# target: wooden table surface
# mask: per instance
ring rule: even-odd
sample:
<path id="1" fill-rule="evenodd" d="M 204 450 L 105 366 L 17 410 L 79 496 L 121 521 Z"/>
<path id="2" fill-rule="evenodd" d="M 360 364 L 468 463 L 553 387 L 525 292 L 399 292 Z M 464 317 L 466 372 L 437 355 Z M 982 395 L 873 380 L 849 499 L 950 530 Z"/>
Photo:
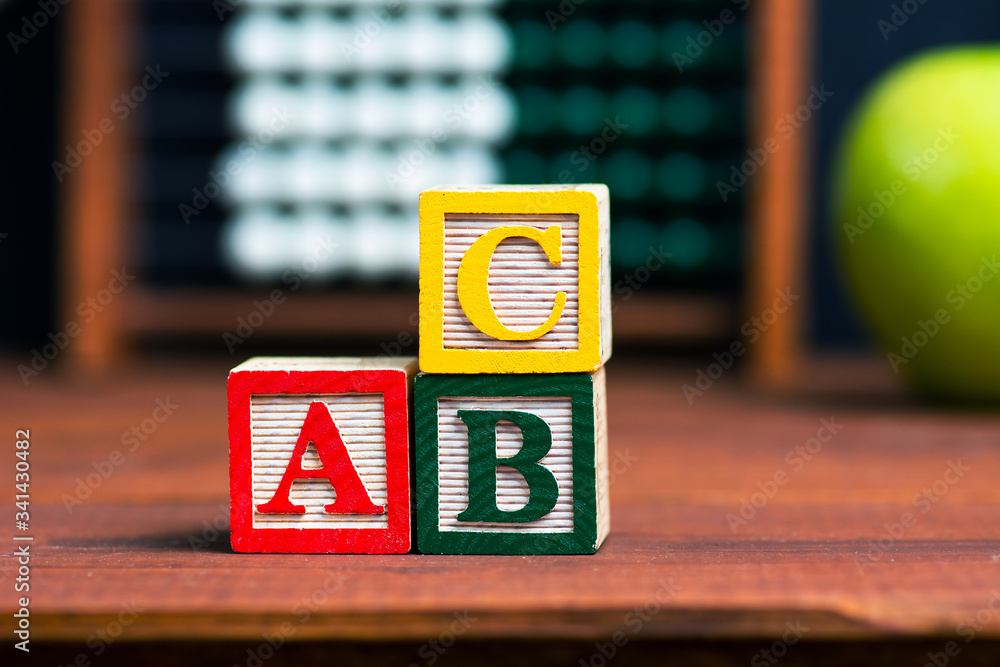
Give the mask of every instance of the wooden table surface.
<path id="1" fill-rule="evenodd" d="M 32 641 L 82 642 L 124 618 L 122 640 L 257 640 L 271 632 L 296 640 L 407 641 L 439 636 L 458 625 L 466 639 L 597 640 L 614 636 L 677 639 L 779 638 L 798 622 L 811 642 L 966 636 L 986 641 L 1000 637 L 1000 414 L 922 405 L 903 396 L 882 366 L 826 364 L 794 395 L 774 396 L 753 389 L 729 372 L 689 406 L 680 385 L 695 381 L 695 368 L 617 357 L 608 367 L 612 487 L 612 533 L 596 556 L 501 557 L 234 554 L 229 547 L 225 363 L 146 366 L 104 380 L 84 382 L 49 370 L 25 387 L 10 373 L 0 386 L 5 454 L 0 479 L 8 492 L 14 484 L 14 431 L 31 428 L 31 519 L 31 592 Z M 123 435 L 153 416 L 157 400 L 176 406 L 143 442 Z M 10 590 L 17 566 L 9 546 L 2 554 L 2 586 Z M 15 532 L 11 492 L 0 514 L 10 536 Z M 810 441 L 832 422 L 836 431 L 825 443 Z M 3 616 L 10 620 L 16 595 L 3 595 Z"/>

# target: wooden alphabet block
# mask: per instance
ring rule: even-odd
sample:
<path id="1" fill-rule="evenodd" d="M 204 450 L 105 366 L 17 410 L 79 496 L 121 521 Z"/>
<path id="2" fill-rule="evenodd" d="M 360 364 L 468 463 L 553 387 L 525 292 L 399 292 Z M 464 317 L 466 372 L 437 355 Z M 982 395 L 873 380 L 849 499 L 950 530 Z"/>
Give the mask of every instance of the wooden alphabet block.
<path id="1" fill-rule="evenodd" d="M 423 192 L 420 199 L 420 249 L 419 362 L 421 371 L 437 373 L 546 373 L 595 371 L 611 354 L 611 311 L 609 273 L 609 195 L 605 184 L 563 186 L 494 186 L 487 188 L 441 188 Z"/>
<path id="2" fill-rule="evenodd" d="M 415 381 L 417 540 L 421 553 L 474 554 L 571 554 L 595 552 L 609 532 L 608 465 L 604 367 L 592 374 L 456 375 L 417 374 Z"/>
<path id="3" fill-rule="evenodd" d="M 417 361 L 412 357 L 386 362 L 377 359 L 257 357 L 233 369 L 228 380 L 232 547 L 238 552 L 291 553 L 407 553 L 411 545 L 408 397 Z"/>

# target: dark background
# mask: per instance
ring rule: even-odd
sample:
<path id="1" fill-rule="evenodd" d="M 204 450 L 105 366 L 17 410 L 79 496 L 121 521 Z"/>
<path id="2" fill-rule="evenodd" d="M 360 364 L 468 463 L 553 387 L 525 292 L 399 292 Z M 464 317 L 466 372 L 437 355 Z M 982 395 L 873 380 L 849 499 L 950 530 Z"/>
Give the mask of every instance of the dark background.
<path id="1" fill-rule="evenodd" d="M 200 184 L 225 141 L 224 100 L 232 81 L 225 75 L 218 48 L 209 48 L 222 26 L 206 3 L 189 0 L 136 2 L 136 20 L 145 25 L 164 23 L 188 27 L 188 32 L 144 30 L 138 34 L 139 62 L 162 62 L 171 73 L 170 90 L 158 91 L 125 128 L 131 133 L 151 135 L 138 158 L 134 199 L 145 204 L 148 223 L 133 241 L 138 252 L 148 254 L 147 278 L 170 282 L 173 268 L 183 266 L 188 279 L 216 282 L 224 278 L 217 265 L 216 234 L 224 214 L 214 204 L 200 216 L 199 225 L 179 228 L 164 221 L 176 214 L 176 202 L 187 199 L 191 184 Z M 7 33 L 20 32 L 22 17 L 37 11 L 37 0 L 10 0 L 0 4 L 0 28 L 5 39 L 0 49 L 0 114 L 5 132 L 0 170 L 0 233 L 10 235 L 0 239 L 0 349 L 21 355 L 56 328 L 60 188 L 50 163 L 62 157 L 61 116 L 63 17 L 60 13 L 14 54 Z M 811 212 L 807 268 L 812 293 L 808 340 L 820 349 L 865 347 L 869 342 L 842 291 L 830 251 L 826 189 L 833 152 L 850 110 L 875 78 L 908 55 L 939 45 L 1000 39 L 1000 3 L 984 0 L 928 1 L 899 29 L 884 39 L 876 23 L 889 19 L 895 3 L 860 0 L 824 0 L 816 3 L 814 83 L 824 85 L 835 94 L 808 126 L 813 135 Z M 719 9 L 706 7 L 705 18 L 711 18 Z M 165 268 L 156 262 L 165 256 L 171 260 Z"/>

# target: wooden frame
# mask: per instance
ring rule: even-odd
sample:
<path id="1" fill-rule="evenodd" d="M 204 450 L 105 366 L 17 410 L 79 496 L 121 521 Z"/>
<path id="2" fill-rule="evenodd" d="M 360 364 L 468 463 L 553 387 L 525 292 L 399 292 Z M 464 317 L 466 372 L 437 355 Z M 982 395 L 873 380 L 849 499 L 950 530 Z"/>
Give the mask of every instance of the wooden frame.
<path id="1" fill-rule="evenodd" d="M 748 286 L 746 316 L 758 315 L 770 307 L 779 291 L 790 289 L 801 295 L 804 291 L 803 257 L 805 253 L 808 188 L 808 131 L 800 131 L 787 138 L 760 169 L 751 206 L 751 230 L 747 263 Z M 752 146 L 762 146 L 771 141 L 778 123 L 801 103 L 810 64 L 811 22 L 811 3 L 807 0 L 766 0 L 757 6 L 751 71 L 756 98 L 750 141 Z M 747 353 L 755 380 L 765 385 L 784 387 L 794 384 L 804 353 L 804 314 L 803 305 L 782 315 Z"/>
<path id="2" fill-rule="evenodd" d="M 73 172 L 65 176 L 62 202 L 61 289 L 58 299 L 63 322 L 77 321 L 78 306 L 107 287 L 112 271 L 122 267 L 121 259 L 126 243 L 128 148 L 126 132 L 120 130 L 104 133 L 99 147 L 91 152 Z M 63 9 L 67 19 L 65 60 L 67 104 L 63 130 L 64 143 L 75 146 L 84 130 L 92 130 L 107 121 L 108 105 L 127 88 L 125 69 L 132 58 L 128 40 L 131 3 L 121 0 L 89 0 L 83 3 L 71 3 Z M 123 323 L 126 306 L 119 297 L 81 329 L 79 334 L 67 349 L 68 360 L 75 368 L 91 371 L 105 370 L 121 359 L 124 349 Z"/>

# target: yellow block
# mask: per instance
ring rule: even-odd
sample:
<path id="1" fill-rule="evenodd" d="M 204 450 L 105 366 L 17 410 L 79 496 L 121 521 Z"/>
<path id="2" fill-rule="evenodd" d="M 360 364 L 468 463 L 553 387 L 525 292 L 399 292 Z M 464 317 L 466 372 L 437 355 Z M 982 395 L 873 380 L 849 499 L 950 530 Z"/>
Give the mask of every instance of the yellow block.
<path id="1" fill-rule="evenodd" d="M 481 188 L 443 187 L 423 192 L 420 198 L 420 333 L 419 364 L 422 371 L 436 373 L 540 373 L 596 371 L 609 357 L 611 350 L 611 306 L 609 254 L 609 203 L 607 186 L 600 184 L 561 186 L 493 186 Z"/>

